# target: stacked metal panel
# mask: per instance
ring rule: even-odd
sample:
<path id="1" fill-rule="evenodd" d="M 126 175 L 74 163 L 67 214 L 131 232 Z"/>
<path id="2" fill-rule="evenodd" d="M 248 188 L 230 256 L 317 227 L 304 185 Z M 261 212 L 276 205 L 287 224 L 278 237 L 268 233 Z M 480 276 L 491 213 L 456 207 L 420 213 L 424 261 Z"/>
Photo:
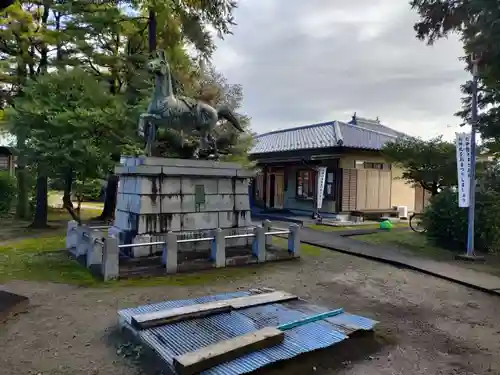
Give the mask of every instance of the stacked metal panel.
<path id="1" fill-rule="evenodd" d="M 262 305 L 196 319 L 187 320 L 143 330 L 136 330 L 130 325 L 132 316 L 146 313 L 251 295 L 251 292 L 236 292 L 191 299 L 170 301 L 121 310 L 118 312 L 120 325 L 129 329 L 145 344 L 155 351 L 163 360 L 170 371 L 174 372 L 173 363 L 174 357 L 199 349 L 208 345 L 239 336 L 270 326 L 274 327 L 302 319 L 315 314 L 329 311 L 330 309 L 310 304 L 302 300 L 295 300 L 287 302 Z M 346 313 L 303 325 L 286 331 L 284 340 L 281 344 L 250 353 L 207 370 L 202 374 L 232 375 L 248 373 L 275 362 L 287 360 L 304 353 L 331 346 L 347 339 L 353 332 L 363 330 L 372 330 L 377 322 L 371 319 Z"/>

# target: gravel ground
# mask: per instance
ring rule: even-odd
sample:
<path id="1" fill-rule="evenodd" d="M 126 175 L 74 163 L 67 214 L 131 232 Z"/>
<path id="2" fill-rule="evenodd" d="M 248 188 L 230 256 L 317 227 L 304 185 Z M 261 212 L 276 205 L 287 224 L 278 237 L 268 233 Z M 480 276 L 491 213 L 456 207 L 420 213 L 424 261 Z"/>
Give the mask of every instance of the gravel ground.
<path id="1" fill-rule="evenodd" d="M 299 262 L 283 262 L 252 269 L 247 276 L 231 281 L 224 279 L 202 286 L 173 286 L 138 288 L 90 289 L 43 283 L 14 282 L 4 286 L 7 290 L 29 296 L 32 305 L 28 312 L 12 319 L 0 328 L 0 374 L 5 375 L 41 374 L 46 375 L 123 375 L 152 374 L 153 370 L 117 355 L 116 314 L 117 309 L 151 302 L 266 286 L 291 292 L 305 299 L 334 308 L 343 307 L 350 312 L 370 317 L 380 321 L 375 337 L 352 339 L 350 343 L 308 355 L 266 371 L 267 373 L 294 375 L 313 373 L 318 374 L 369 375 L 388 374 L 500 374 L 500 299 L 434 278 L 345 255 L 325 251 L 318 255 L 305 257 Z"/>

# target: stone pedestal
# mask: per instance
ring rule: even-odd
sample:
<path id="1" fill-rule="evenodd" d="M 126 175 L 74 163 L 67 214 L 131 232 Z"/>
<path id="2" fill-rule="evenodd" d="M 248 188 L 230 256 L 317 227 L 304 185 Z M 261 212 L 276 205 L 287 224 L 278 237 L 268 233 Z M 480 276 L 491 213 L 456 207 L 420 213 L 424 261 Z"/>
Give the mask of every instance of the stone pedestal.
<path id="1" fill-rule="evenodd" d="M 115 172 L 120 178 L 114 226 L 114 230 L 119 233 L 120 243 L 130 243 L 139 241 L 142 235 L 152 242 L 165 240 L 167 232 L 176 232 L 181 234 L 181 238 L 203 236 L 212 231 L 219 228 L 226 233 L 241 233 L 237 230 L 250 227 L 251 221 L 248 187 L 253 171 L 243 169 L 239 164 L 199 160 L 193 160 L 147 157 L 122 158 L 122 165 L 115 168 Z M 210 243 L 185 243 L 186 246 L 210 246 Z M 163 246 L 158 246 L 157 250 L 161 250 Z"/>

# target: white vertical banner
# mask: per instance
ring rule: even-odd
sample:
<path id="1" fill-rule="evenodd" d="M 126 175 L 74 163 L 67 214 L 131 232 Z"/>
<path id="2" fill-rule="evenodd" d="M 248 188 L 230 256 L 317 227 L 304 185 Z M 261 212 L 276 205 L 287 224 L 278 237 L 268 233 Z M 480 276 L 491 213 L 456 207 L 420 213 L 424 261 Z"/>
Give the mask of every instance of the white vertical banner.
<path id="1" fill-rule="evenodd" d="M 318 168 L 317 179 L 317 209 L 319 209 L 322 207 L 322 203 L 324 198 L 324 193 L 326 177 L 327 167 L 320 167 Z"/>
<path id="2" fill-rule="evenodd" d="M 470 178 L 471 170 L 470 166 L 471 160 L 471 135 L 467 133 L 456 133 L 456 154 L 457 162 L 458 184 L 458 192 L 459 196 L 458 203 L 459 207 L 469 207 L 470 195 Z"/>

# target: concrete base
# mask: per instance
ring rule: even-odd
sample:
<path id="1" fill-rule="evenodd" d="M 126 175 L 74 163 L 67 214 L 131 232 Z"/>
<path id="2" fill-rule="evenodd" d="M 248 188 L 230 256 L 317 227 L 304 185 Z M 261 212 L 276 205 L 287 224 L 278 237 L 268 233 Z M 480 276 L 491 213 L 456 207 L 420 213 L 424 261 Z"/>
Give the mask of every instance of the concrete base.
<path id="1" fill-rule="evenodd" d="M 147 258 L 140 258 L 136 259 L 131 259 L 127 262 L 123 262 L 120 266 L 120 279 L 125 279 L 149 277 L 159 277 L 165 275 L 165 266 L 158 266 L 159 259 Z M 166 273 L 189 273 L 217 268 L 217 263 L 210 259 L 208 250 L 205 254 L 199 254 L 200 258 L 195 258 L 195 254 L 178 253 L 179 262 L 176 266 L 175 272 L 171 271 Z M 227 256 L 223 265 L 218 265 L 225 267 L 237 267 L 254 265 L 261 263 L 255 256 L 251 254 L 251 249 L 237 249 L 226 249 Z M 285 249 L 282 248 L 270 247 L 267 252 L 265 262 L 276 262 L 300 259 L 292 255 Z"/>
<path id="2" fill-rule="evenodd" d="M 482 256 L 480 256 L 474 255 L 470 256 L 466 254 L 457 254 L 456 256 L 455 254 L 455 259 L 458 260 L 473 262 L 482 262 L 486 259 Z"/>
<path id="3" fill-rule="evenodd" d="M 251 218 L 248 192 L 250 179 L 254 175 L 254 171 L 243 169 L 239 164 L 209 161 L 148 157 L 138 157 L 136 158 L 122 158 L 123 164 L 115 168 L 115 172 L 120 178 L 115 216 L 114 227 L 120 231 L 120 243 L 133 243 L 136 237 L 150 237 L 154 243 L 157 236 L 161 237 L 170 232 L 182 233 L 187 232 L 210 231 L 219 228 L 223 230 L 251 227 Z"/>

